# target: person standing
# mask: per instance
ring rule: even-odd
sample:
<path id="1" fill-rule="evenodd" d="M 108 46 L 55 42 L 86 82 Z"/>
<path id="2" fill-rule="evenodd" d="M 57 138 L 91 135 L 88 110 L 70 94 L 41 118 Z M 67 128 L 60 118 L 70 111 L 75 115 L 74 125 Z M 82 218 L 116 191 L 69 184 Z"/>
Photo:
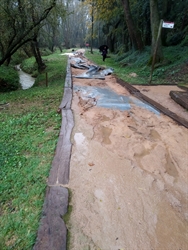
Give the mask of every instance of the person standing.
<path id="1" fill-rule="evenodd" d="M 105 46 L 102 50 L 103 61 L 105 61 L 105 60 L 107 56 L 107 47 Z"/>

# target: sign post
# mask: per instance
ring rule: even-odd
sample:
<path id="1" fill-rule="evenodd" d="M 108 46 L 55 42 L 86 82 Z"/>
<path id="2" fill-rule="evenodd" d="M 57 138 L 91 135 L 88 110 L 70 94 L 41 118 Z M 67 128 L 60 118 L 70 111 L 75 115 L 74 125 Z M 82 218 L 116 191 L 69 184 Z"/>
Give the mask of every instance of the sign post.
<path id="1" fill-rule="evenodd" d="M 163 21 L 162 26 L 164 28 L 169 28 L 173 29 L 174 27 L 174 22 L 171 22 Z"/>
<path id="2" fill-rule="evenodd" d="M 161 36 L 161 33 L 163 20 L 161 19 L 159 26 L 158 33 L 157 37 L 156 44 L 153 56 L 151 69 L 151 73 L 149 83 L 150 85 L 152 81 L 152 77 L 154 69 L 155 62 L 157 50 L 160 36 Z"/>
<path id="3" fill-rule="evenodd" d="M 154 67 L 155 63 L 156 55 L 158 47 L 159 39 L 161 35 L 161 32 L 162 28 L 169 28 L 173 29 L 174 27 L 174 22 L 163 21 L 162 18 L 159 25 L 157 40 L 156 39 L 156 44 L 153 56 L 151 71 L 150 80 L 149 79 L 149 84 L 151 84 L 153 72 L 154 71 Z"/>

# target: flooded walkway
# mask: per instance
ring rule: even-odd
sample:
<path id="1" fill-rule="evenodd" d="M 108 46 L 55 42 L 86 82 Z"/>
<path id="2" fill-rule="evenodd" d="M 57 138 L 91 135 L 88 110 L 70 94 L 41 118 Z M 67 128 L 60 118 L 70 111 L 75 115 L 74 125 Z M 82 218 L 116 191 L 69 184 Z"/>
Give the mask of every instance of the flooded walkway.
<path id="1" fill-rule="evenodd" d="M 128 91 L 117 83 L 113 76 L 107 76 L 105 80 L 95 79 L 83 79 L 73 78 L 73 98 L 72 107 L 75 124 L 71 139 L 73 146 L 70 165 L 70 180 L 68 186 L 72 194 L 71 204 L 73 208 L 70 221 L 67 227 L 71 234 L 70 249 L 75 250 L 89 249 L 96 250 L 128 250 L 132 249 L 157 250 L 186 250 L 188 246 L 188 223 L 187 202 L 188 184 L 187 180 L 188 174 L 188 131 L 185 127 L 180 126 L 168 117 L 160 113 L 153 108 L 132 97 Z M 73 75 L 81 73 L 78 69 L 72 69 Z"/>
<path id="2" fill-rule="evenodd" d="M 48 180 L 48 191 L 46 196 L 44 210 L 35 250 L 65 249 L 70 250 L 178 250 L 188 250 L 188 203 L 187 199 L 188 189 L 188 128 L 180 126 L 172 119 L 132 96 L 128 90 L 117 83 L 117 79 L 112 75 L 106 76 L 104 80 L 98 79 L 71 78 L 69 67 L 64 92 L 64 97 L 60 106 L 63 120 L 56 152 Z M 68 189 L 69 195 L 70 220 L 65 225 L 63 221 L 68 201 Z M 79 75 L 83 73 L 81 69 L 71 68 L 72 75 Z M 160 99 L 162 103 L 166 97 L 160 86 Z M 66 227 L 68 231 L 70 239 L 66 239 Z M 150 99 L 153 94 L 150 90 Z"/>

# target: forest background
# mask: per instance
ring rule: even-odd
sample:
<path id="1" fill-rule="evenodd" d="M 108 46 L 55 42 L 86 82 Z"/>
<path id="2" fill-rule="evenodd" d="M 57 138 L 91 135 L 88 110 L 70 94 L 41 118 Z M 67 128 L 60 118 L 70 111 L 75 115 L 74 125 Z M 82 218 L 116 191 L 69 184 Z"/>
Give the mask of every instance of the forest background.
<path id="1" fill-rule="evenodd" d="M 42 0 L 38 1 L 34 0 L 27 0 L 12 1 L 2 0 L 0 8 L 0 21 L 1 25 L 0 30 L 0 90 L 3 91 L 7 89 L 17 89 L 19 80 L 13 77 L 15 80 L 10 79 L 10 74 L 5 66 L 10 66 L 8 70 L 11 70 L 13 66 L 20 63 L 26 58 L 34 56 L 36 60 L 36 68 L 35 75 L 43 71 L 46 67 L 44 60 L 42 60 L 42 55 L 53 53 L 56 48 L 62 49 L 77 48 L 82 48 L 88 45 L 92 54 L 94 48 L 99 48 L 100 45 L 107 44 L 110 52 L 118 56 L 116 58 L 123 66 L 128 64 L 122 60 L 126 59 L 127 51 L 129 54 L 137 52 L 137 58 L 142 56 L 142 52 L 149 51 L 149 55 L 147 59 L 146 65 L 151 65 L 154 58 L 157 67 L 173 63 L 170 59 L 165 58 L 164 49 L 179 46 L 178 49 L 183 51 L 188 45 L 188 11 L 187 13 L 188 0 L 182 0 L 178 1 L 172 0 L 90 0 Z M 170 29 L 162 28 L 159 36 L 160 20 L 174 22 L 174 28 Z"/>

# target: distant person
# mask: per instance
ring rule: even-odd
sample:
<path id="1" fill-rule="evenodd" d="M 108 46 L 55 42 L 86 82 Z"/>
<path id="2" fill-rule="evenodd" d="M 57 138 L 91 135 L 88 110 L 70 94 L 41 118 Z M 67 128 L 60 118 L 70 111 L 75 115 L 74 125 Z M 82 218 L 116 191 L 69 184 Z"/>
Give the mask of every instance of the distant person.
<path id="1" fill-rule="evenodd" d="M 99 48 L 99 50 L 103 58 L 103 60 L 104 62 L 107 56 L 108 50 L 108 46 L 106 45 L 101 45 Z"/>
<path id="2" fill-rule="evenodd" d="M 105 46 L 104 48 L 103 46 L 102 53 L 103 60 L 104 62 L 107 56 L 107 47 Z"/>

